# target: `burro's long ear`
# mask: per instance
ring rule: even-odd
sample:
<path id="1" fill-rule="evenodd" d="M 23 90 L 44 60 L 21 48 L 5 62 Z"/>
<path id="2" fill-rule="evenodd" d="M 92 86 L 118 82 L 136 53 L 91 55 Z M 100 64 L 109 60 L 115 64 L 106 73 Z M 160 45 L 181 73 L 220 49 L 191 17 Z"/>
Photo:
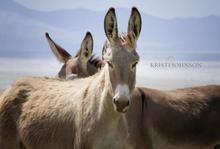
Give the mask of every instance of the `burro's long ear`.
<path id="1" fill-rule="evenodd" d="M 127 30 L 128 35 L 132 41 L 131 42 L 133 41 L 134 43 L 131 44 L 135 44 L 139 36 L 141 31 L 141 27 L 142 23 L 141 16 L 137 8 L 135 7 L 133 7 L 131 13 L 128 24 L 128 32 Z"/>
<path id="2" fill-rule="evenodd" d="M 92 54 L 93 50 L 93 38 L 91 33 L 89 32 L 87 32 L 81 44 L 81 46 L 79 54 L 79 58 L 81 62 L 83 62 L 87 63 L 87 62 L 90 58 Z"/>
<path id="3" fill-rule="evenodd" d="M 116 39 L 118 38 L 118 33 L 117 20 L 115 12 L 115 9 L 111 7 L 108 11 L 105 17 L 104 22 L 104 27 L 105 33 L 109 41 L 112 42 Z"/>
<path id="4" fill-rule="evenodd" d="M 47 32 L 46 31 L 45 35 L 51 49 L 54 54 L 58 60 L 59 61 L 62 63 L 64 63 L 69 59 L 71 58 L 71 55 L 63 48 L 52 40 Z"/>

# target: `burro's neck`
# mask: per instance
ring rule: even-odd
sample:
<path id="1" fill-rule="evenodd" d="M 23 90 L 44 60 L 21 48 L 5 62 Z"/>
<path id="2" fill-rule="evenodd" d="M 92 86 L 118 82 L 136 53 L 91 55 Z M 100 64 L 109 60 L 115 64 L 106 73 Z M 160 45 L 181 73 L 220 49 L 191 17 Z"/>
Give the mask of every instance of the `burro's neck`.
<path id="1" fill-rule="evenodd" d="M 102 90 L 100 94 L 100 98 L 99 103 L 100 103 L 99 108 L 99 117 L 102 118 L 100 117 L 104 118 L 106 115 L 109 118 L 117 119 L 123 117 L 124 114 L 122 114 L 114 110 L 113 103 L 113 94 L 112 85 L 110 81 L 109 70 L 108 71 L 108 66 L 105 66 L 102 71 L 101 78 L 103 79 L 100 79 L 102 83 L 103 87 L 102 88 L 101 86 Z"/>
<path id="2" fill-rule="evenodd" d="M 81 110 L 84 117 L 87 117 L 89 115 L 94 115 L 96 120 L 103 119 L 103 118 L 106 119 L 106 118 L 111 119 L 116 119 L 124 116 L 124 114 L 122 114 L 114 110 L 113 103 L 113 95 L 112 86 L 110 80 L 108 67 L 106 66 L 104 66 L 102 70 L 100 72 L 89 78 L 88 79 L 87 84 L 83 91 L 85 93 L 82 93 L 83 98 L 81 101 L 82 106 L 83 108 Z"/>
<path id="3" fill-rule="evenodd" d="M 93 97 L 96 97 L 93 99 L 89 99 L 90 104 L 88 104 L 88 108 L 87 110 L 93 111 L 92 113 L 85 115 L 88 119 L 87 120 L 89 121 L 83 123 L 84 128 L 81 130 L 86 131 L 86 132 L 83 140 L 86 141 L 89 146 L 88 148 L 96 149 L 109 148 L 109 147 L 114 149 L 121 148 L 122 145 L 127 136 L 127 125 L 124 114 L 118 112 L 114 110 L 112 99 L 113 94 L 112 93 L 112 89 L 109 76 L 108 67 L 105 66 L 101 72 L 95 77 L 91 84 L 92 87 L 95 92 Z"/>

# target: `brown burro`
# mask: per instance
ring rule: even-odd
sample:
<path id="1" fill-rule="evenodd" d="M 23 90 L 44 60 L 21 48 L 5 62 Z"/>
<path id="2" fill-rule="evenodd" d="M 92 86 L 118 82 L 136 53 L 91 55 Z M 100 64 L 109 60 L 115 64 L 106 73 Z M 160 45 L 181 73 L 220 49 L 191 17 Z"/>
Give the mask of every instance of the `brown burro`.
<path id="1" fill-rule="evenodd" d="M 169 91 L 165 91 L 141 87 L 136 87 L 133 92 L 132 95 L 131 105 L 126 114 L 126 118 L 128 123 L 128 128 L 129 136 L 123 149 L 219 149 L 220 137 L 220 85 L 208 85 L 206 86 L 195 87 L 173 90 Z M 118 36 L 124 44 L 131 45 L 129 39 L 125 33 Z M 103 56 L 108 48 L 108 44 L 106 43 L 103 49 Z"/>
<path id="2" fill-rule="evenodd" d="M 135 85 L 136 71 L 136 67 L 139 57 L 135 49 L 130 49 L 122 43 L 118 35 L 117 22 L 114 8 L 110 8 L 105 17 L 104 24 L 105 32 L 108 39 L 109 49 L 104 56 L 104 60 L 108 64 L 103 67 L 101 71 L 92 76 L 87 78 L 68 81 L 58 79 L 48 78 L 32 77 L 23 79 L 16 82 L 1 95 L 0 104 L 0 145 L 1 149 L 12 149 L 19 148 L 19 143 L 22 142 L 23 146 L 28 149 L 101 149 L 105 148 L 116 149 L 121 149 L 127 136 L 127 123 L 125 117 L 125 113 L 130 105 L 130 97 Z M 129 21 L 128 34 L 129 38 L 136 44 L 136 33 L 139 34 L 139 30 L 137 30 L 137 10 L 133 7 Z"/>
<path id="3" fill-rule="evenodd" d="M 195 87 L 165 91 L 141 87 L 136 87 L 132 95 L 131 106 L 126 114 L 126 118 L 128 123 L 128 128 L 129 136 L 123 149 L 215 149 L 219 148 L 220 140 L 220 85 L 208 85 L 206 86 Z M 121 34 L 120 36 L 123 42 L 130 46 L 132 42 L 126 34 Z M 103 49 L 103 56 L 109 50 L 109 46 L 106 42 Z M 141 18 L 135 20 L 141 24 Z"/>

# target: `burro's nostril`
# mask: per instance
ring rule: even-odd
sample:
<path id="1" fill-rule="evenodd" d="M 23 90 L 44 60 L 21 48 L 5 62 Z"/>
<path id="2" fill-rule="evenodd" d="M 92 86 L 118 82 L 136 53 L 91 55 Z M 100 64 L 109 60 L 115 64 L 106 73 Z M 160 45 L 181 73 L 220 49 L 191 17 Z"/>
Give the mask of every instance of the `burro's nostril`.
<path id="1" fill-rule="evenodd" d="M 127 106 L 131 105 L 130 104 L 130 101 L 127 101 L 126 107 Z"/>
<path id="2" fill-rule="evenodd" d="M 115 104 L 117 104 L 117 102 L 116 98 L 113 98 L 114 105 Z"/>
<path id="3" fill-rule="evenodd" d="M 120 97 L 119 95 L 118 97 L 114 97 L 113 100 L 114 106 L 116 111 L 124 113 L 125 112 L 126 112 L 130 104 L 130 103 L 129 99 L 125 96 Z"/>

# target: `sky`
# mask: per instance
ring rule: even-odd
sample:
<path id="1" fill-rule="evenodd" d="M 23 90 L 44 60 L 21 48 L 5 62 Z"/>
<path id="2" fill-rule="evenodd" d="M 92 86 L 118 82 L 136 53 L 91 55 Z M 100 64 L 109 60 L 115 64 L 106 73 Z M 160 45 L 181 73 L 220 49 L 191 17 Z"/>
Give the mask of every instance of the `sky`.
<path id="1" fill-rule="evenodd" d="M 142 63 L 139 64 L 137 79 L 137 84 L 155 88 L 174 88 L 208 84 L 219 83 L 220 68 L 219 62 L 220 58 L 219 42 L 220 36 L 220 0 L 122 0 L 27 0 L 0 0 L 0 63 L 2 67 L 0 67 L 0 90 L 9 85 L 14 81 L 23 76 L 55 76 L 61 66 L 52 53 L 44 36 L 44 32 L 49 32 L 52 38 L 72 54 L 76 53 L 87 30 L 92 32 L 94 39 L 94 52 L 98 55 L 97 51 L 101 52 L 102 46 L 105 39 L 103 24 L 103 20 L 105 13 L 111 6 L 116 7 L 118 21 L 120 31 L 125 31 L 127 27 L 127 21 L 130 14 L 131 6 L 135 6 L 141 11 L 143 24 L 141 35 L 138 41 L 138 51 L 141 57 Z M 201 69 L 191 69 L 183 70 L 169 69 L 167 70 L 150 68 L 149 62 L 157 60 L 166 60 L 172 56 L 176 61 L 183 60 L 191 61 L 200 60 L 203 64 Z M 57 11 L 60 10 L 67 10 L 72 9 L 69 11 Z"/>
<path id="2" fill-rule="evenodd" d="M 220 36 L 220 0 L 161 0 L 86 0 L 30 0 L 1 0 L 0 3 L 0 57 L 26 57 L 28 56 L 41 57 L 41 55 L 48 56 L 51 54 L 44 36 L 44 32 L 49 32 L 52 38 L 67 49 L 74 49 L 74 53 L 78 49 L 82 39 L 86 31 L 90 31 L 93 35 L 95 42 L 94 52 L 99 53 L 105 39 L 103 24 L 104 15 L 111 6 L 116 7 L 116 12 L 120 32 L 127 31 L 127 23 L 130 13 L 131 6 L 136 6 L 142 14 L 142 30 L 138 43 L 139 49 L 147 49 L 145 55 L 154 58 L 151 55 L 157 55 L 156 51 L 169 53 L 167 51 L 188 52 L 199 51 L 205 53 L 210 52 L 215 56 L 216 51 L 220 52 L 219 50 L 220 44 L 219 40 Z M 148 52 L 153 52 L 150 56 Z M 13 51 L 19 51 L 17 54 Z M 193 54 L 191 57 L 194 58 Z"/>
<path id="3" fill-rule="evenodd" d="M 92 10 L 98 11 L 102 11 L 108 9 L 109 7 L 110 6 L 126 8 L 131 8 L 132 6 L 136 6 L 142 11 L 148 14 L 159 17 L 164 18 L 190 17 L 202 17 L 212 15 L 220 15 L 220 0 L 15 0 L 15 1 L 28 8 L 40 11 L 49 11 L 69 9 L 76 8 L 86 8 Z"/>

